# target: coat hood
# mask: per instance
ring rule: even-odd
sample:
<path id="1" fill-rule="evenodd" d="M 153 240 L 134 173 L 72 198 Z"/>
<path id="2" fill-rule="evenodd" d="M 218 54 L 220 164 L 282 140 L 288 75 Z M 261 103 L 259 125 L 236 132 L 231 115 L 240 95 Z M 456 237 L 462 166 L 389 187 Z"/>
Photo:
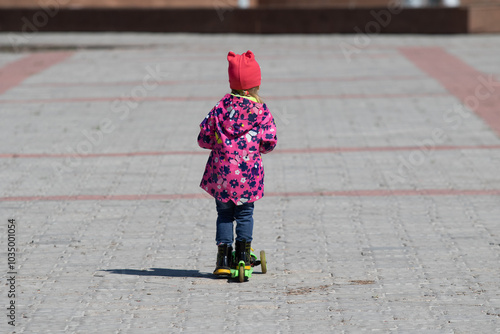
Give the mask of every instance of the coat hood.
<path id="1" fill-rule="evenodd" d="M 217 119 L 221 129 L 228 138 L 233 139 L 241 136 L 255 128 L 266 120 L 270 115 L 265 104 L 254 102 L 246 98 L 230 95 L 232 94 L 227 94 L 219 103 L 218 109 L 219 108 L 223 109 L 218 114 Z"/>
<path id="2" fill-rule="evenodd" d="M 209 194 L 218 200 L 224 202 L 231 201 L 238 205 L 253 202 L 264 196 L 264 172 L 261 154 L 265 154 L 273 150 L 277 142 L 275 121 L 265 104 L 257 103 L 245 98 L 228 94 L 220 100 L 200 124 L 200 132 L 198 136 L 198 143 L 200 147 L 211 150 L 200 186 Z"/>

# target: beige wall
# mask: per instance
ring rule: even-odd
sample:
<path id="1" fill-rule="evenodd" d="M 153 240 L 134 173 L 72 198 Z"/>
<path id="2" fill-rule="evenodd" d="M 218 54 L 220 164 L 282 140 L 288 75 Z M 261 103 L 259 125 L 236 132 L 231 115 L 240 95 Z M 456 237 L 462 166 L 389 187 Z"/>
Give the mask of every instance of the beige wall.
<path id="1" fill-rule="evenodd" d="M 461 0 L 461 5 L 467 6 L 472 5 L 488 5 L 486 4 L 500 5 L 500 0 Z"/>
<path id="2" fill-rule="evenodd" d="M 500 32 L 500 6 L 496 5 L 494 6 L 475 6 L 471 7 L 468 14 L 469 16 L 469 31 L 473 33 L 495 32 L 498 33 Z"/>

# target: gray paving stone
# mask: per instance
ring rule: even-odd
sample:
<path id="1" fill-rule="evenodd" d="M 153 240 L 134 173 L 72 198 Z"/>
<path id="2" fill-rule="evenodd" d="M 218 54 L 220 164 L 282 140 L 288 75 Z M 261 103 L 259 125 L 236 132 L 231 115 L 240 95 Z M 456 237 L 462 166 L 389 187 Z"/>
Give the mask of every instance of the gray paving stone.
<path id="1" fill-rule="evenodd" d="M 75 51 L 72 57 L 30 77 L 0 96 L 0 154 L 41 154 L 33 157 L 0 157 L 0 197 L 62 196 L 56 201 L 0 201 L 3 222 L 12 217 L 18 219 L 17 333 L 197 333 L 201 332 L 324 333 L 396 332 L 401 333 L 498 333 L 500 308 L 500 224 L 500 203 L 498 195 L 389 195 L 382 191 L 428 189 L 485 191 L 500 189 L 498 169 L 500 140 L 484 120 L 473 114 L 455 130 L 442 117 L 460 101 L 398 52 L 400 46 L 439 46 L 482 73 L 499 74 L 500 37 L 495 35 L 453 36 L 370 36 L 371 43 L 348 63 L 338 44 L 354 42 L 355 35 L 309 36 L 261 36 L 165 34 L 70 34 L 34 34 L 25 44 L 33 48 L 65 47 Z M 268 274 L 255 272 L 251 280 L 243 285 L 212 277 L 215 258 L 215 210 L 213 201 L 197 187 L 208 155 L 195 145 L 199 122 L 227 90 L 225 54 L 230 49 L 241 52 L 251 49 L 256 53 L 263 69 L 262 93 L 278 123 L 280 141 L 277 151 L 265 157 L 267 196 L 256 204 L 254 248 L 267 250 Z M 160 86 L 148 93 L 149 100 L 138 103 L 123 120 L 113 110 L 113 103 L 140 85 L 150 66 L 167 73 Z M 441 145 L 459 148 L 434 150 L 416 166 L 395 179 L 402 159 L 408 159 L 437 127 L 448 137 Z M 100 130 L 100 121 L 109 117 L 115 128 L 90 149 L 99 156 L 82 158 L 66 156 Z M 111 196 L 169 194 L 178 198 L 150 200 L 70 200 L 77 195 Z M 9 34 L 0 34 L 0 68 L 33 53 L 8 53 Z M 373 196 L 322 196 L 319 192 L 373 190 Z M 5 278 L 0 287 L 1 305 L 7 304 Z M 0 332 L 13 332 L 2 315 Z M 0 255 L 5 274 L 7 249 L 1 246 Z M 0 245 L 6 245 L 7 231 L 2 223 Z M 114 154 L 142 152 L 151 154 L 128 156 Z M 321 147 L 340 150 L 321 152 Z M 302 192 L 309 196 L 286 195 Z M 297 98 L 317 95 L 325 98 Z"/>

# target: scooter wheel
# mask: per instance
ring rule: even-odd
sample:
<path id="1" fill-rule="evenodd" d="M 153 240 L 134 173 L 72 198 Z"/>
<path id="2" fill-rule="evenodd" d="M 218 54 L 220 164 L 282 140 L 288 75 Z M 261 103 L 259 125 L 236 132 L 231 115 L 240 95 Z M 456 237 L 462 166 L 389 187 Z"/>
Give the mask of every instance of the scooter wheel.
<path id="1" fill-rule="evenodd" d="M 267 271 L 267 265 L 265 251 L 263 250 L 260 251 L 261 270 L 264 275 Z"/>
<path id="2" fill-rule="evenodd" d="M 239 268 L 239 272 L 238 279 L 239 277 L 239 282 L 244 282 L 245 278 L 245 266 L 240 265 Z"/>

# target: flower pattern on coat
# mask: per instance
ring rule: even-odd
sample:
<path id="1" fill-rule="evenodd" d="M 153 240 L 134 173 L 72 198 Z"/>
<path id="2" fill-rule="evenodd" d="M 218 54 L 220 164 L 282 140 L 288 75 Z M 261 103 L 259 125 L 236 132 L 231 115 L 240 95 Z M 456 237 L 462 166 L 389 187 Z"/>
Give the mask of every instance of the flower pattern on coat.
<path id="1" fill-rule="evenodd" d="M 223 202 L 232 201 L 238 205 L 253 202 L 264 196 L 264 170 L 261 155 L 272 151 L 277 144 L 276 127 L 273 117 L 265 104 L 257 103 L 243 97 L 226 94 L 210 112 L 200 125 L 200 132 L 198 138 L 198 143 L 200 147 L 212 150 L 208 159 L 200 187 L 216 199 Z"/>

